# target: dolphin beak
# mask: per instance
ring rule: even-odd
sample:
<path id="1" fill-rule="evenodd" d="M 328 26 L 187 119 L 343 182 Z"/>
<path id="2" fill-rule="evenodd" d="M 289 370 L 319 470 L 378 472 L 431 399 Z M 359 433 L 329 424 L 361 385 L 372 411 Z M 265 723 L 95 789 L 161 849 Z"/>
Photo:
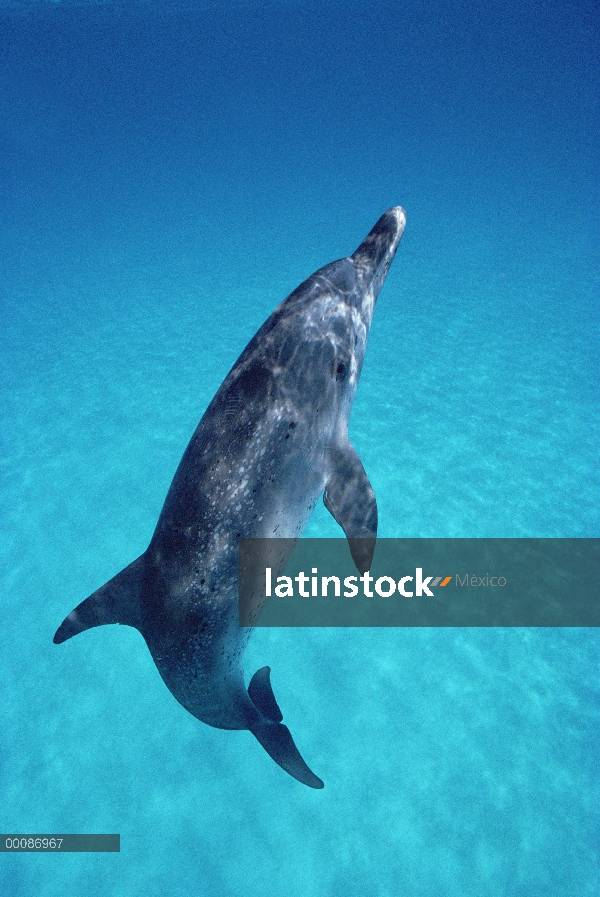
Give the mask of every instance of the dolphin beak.
<path id="1" fill-rule="evenodd" d="M 355 266 L 363 291 L 371 284 L 373 302 L 376 301 L 403 234 L 406 223 L 406 212 L 400 205 L 390 209 L 384 213 L 360 245 L 351 258 Z"/>

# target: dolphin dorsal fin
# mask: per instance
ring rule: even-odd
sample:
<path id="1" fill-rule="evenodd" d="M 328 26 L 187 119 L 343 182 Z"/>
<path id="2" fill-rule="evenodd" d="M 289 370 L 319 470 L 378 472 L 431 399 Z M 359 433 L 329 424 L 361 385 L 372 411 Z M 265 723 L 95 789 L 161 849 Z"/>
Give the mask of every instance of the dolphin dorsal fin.
<path id="1" fill-rule="evenodd" d="M 140 603 L 145 565 L 145 554 L 143 554 L 80 604 L 68 615 L 58 629 L 53 640 L 55 644 L 59 644 L 86 630 L 97 626 L 118 623 L 140 628 Z"/>

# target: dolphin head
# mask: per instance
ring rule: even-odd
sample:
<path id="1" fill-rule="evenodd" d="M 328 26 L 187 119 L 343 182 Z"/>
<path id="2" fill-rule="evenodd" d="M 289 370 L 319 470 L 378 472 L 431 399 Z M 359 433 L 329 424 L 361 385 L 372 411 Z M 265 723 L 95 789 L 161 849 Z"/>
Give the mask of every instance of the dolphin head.
<path id="1" fill-rule="evenodd" d="M 310 409 L 330 407 L 330 419 L 337 418 L 342 427 L 346 426 L 362 368 L 374 306 L 404 231 L 406 216 L 403 207 L 397 206 L 384 213 L 360 245 L 353 255 L 326 265 L 301 284 L 278 308 L 256 336 L 264 351 L 265 339 L 277 361 L 272 359 L 270 369 L 285 370 L 285 393 L 298 392 Z M 252 343 L 239 362 L 246 362 L 247 354 L 254 348 Z"/>
<path id="2" fill-rule="evenodd" d="M 345 381 L 339 385 L 343 404 L 351 406 L 361 372 L 375 304 L 403 234 L 406 222 L 406 213 L 402 207 L 396 206 L 384 213 L 352 256 L 326 266 L 316 275 L 328 284 L 329 329 L 328 338 L 335 348 L 336 361 L 334 365 L 336 381 Z"/>
<path id="3" fill-rule="evenodd" d="M 249 414 L 256 423 L 262 413 L 281 420 L 300 418 L 312 422 L 317 431 L 333 427 L 345 431 L 362 368 L 374 306 L 404 231 L 407 215 L 398 205 L 384 213 L 353 254 L 322 267 L 295 289 L 278 307 L 259 330 L 242 354 L 226 379 L 213 403 L 241 410 L 241 418 Z"/>
<path id="4" fill-rule="evenodd" d="M 349 300 L 354 303 L 360 312 L 366 327 L 370 326 L 374 306 L 399 244 L 406 224 L 406 213 L 402 207 L 396 206 L 384 213 L 349 260 L 352 264 L 355 272 L 356 286 Z"/>

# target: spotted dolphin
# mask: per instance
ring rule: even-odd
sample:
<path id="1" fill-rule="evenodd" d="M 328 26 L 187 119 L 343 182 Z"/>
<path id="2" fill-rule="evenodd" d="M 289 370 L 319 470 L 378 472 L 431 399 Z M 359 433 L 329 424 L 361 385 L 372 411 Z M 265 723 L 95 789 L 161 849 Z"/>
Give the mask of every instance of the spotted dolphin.
<path id="1" fill-rule="evenodd" d="M 384 213 L 353 255 L 326 265 L 301 284 L 276 309 L 252 339 L 223 382 L 201 420 L 176 471 L 148 549 L 141 556 L 74 609 L 60 625 L 53 639 L 58 644 L 94 626 L 117 623 L 135 627 L 143 636 L 164 682 L 178 701 L 196 718 L 218 729 L 249 729 L 277 764 L 302 783 L 320 789 L 324 783 L 308 767 L 296 747 L 270 686 L 270 667 L 257 670 L 246 690 L 241 660 L 251 629 L 239 626 L 238 550 L 240 538 L 299 537 L 320 495 L 349 540 L 355 564 L 361 573 L 370 568 L 377 529 L 377 508 L 374 493 L 361 462 L 348 437 L 348 421 L 363 362 L 374 306 L 405 227 L 405 211 L 397 206 Z"/>

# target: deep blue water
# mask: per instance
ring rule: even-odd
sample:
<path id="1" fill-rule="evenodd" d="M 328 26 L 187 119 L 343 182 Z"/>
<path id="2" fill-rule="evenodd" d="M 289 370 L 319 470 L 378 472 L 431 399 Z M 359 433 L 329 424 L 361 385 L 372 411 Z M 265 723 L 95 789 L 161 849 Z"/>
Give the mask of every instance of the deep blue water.
<path id="1" fill-rule="evenodd" d="M 597 895 L 599 891 L 600 638 L 595 630 L 264 630 L 255 632 L 245 656 L 247 674 L 268 662 L 285 720 L 309 763 L 327 784 L 323 792 L 310 791 L 279 770 L 249 733 L 212 730 L 187 714 L 168 693 L 138 632 L 124 627 L 97 628 L 57 648 L 51 638 L 66 613 L 145 549 L 181 454 L 213 394 L 250 337 L 280 301 L 319 266 L 353 252 L 384 209 L 400 203 L 407 211 L 407 229 L 378 303 L 350 431 L 378 497 L 381 536 L 598 537 L 600 533 L 598 390 L 600 199 L 600 13 L 594 0 L 547 2 L 299 2 L 149 3 L 4 3 L 0 5 L 0 308 L 1 423 L 0 584 L 3 613 L 0 831 L 121 832 L 121 854 L 0 857 L 1 895 L 219 895 L 251 897 Z M 305 535 L 339 536 L 337 525 L 320 505 Z"/>

